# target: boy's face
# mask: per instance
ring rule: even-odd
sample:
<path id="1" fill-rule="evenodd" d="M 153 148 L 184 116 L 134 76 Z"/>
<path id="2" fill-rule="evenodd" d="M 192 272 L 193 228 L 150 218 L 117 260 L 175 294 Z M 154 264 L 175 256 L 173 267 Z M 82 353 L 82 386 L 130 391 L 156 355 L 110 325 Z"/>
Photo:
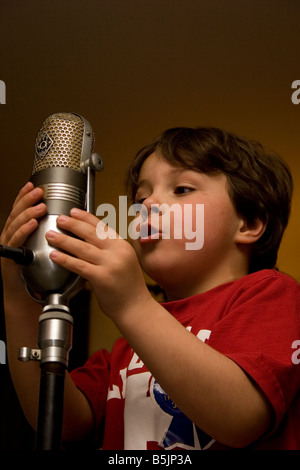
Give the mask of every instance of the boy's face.
<path id="1" fill-rule="evenodd" d="M 227 177 L 223 174 L 206 174 L 183 168 L 175 167 L 165 160 L 159 153 L 155 152 L 146 159 L 141 168 L 135 203 L 141 203 L 147 208 L 148 217 L 141 230 L 142 238 L 132 242 L 140 262 L 145 272 L 166 290 L 169 298 L 180 298 L 192 295 L 212 287 L 221 283 L 233 280 L 236 276 L 232 271 L 231 266 L 234 262 L 237 251 L 236 234 L 241 226 L 241 219 L 237 214 L 227 191 Z M 168 208 L 175 204 L 183 218 L 177 218 L 171 210 L 169 218 L 170 222 L 169 232 L 167 236 L 163 219 L 164 210 L 159 213 L 155 209 L 163 204 Z M 181 235 L 178 239 L 178 225 L 174 227 L 174 220 L 182 225 Z M 191 232 L 196 233 L 194 246 L 191 242 Z M 201 204 L 204 209 L 204 217 L 201 217 Z"/>

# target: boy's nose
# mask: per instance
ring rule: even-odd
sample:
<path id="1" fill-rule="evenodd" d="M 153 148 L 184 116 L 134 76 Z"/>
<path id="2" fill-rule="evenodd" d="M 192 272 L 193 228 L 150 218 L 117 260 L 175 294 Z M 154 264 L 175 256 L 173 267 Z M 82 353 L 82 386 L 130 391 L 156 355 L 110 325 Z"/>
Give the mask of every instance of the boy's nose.
<path id="1" fill-rule="evenodd" d="M 166 211 L 168 210 L 168 206 L 167 204 L 162 202 L 161 198 L 151 195 L 142 202 L 145 207 L 149 218 L 149 215 L 156 216 L 163 216 Z"/>
<path id="2" fill-rule="evenodd" d="M 148 197 L 143 201 L 143 204 L 146 208 L 148 213 L 158 213 L 159 211 L 160 201 L 159 203 L 158 198 L 152 195 Z"/>

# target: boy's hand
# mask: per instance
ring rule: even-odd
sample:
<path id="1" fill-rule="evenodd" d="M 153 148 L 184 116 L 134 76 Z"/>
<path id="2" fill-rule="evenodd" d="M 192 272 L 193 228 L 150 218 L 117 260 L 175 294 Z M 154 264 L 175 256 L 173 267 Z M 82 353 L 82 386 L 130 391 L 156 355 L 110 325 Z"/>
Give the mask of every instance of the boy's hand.
<path id="1" fill-rule="evenodd" d="M 97 298 L 100 307 L 106 315 L 117 321 L 118 316 L 122 315 L 138 302 L 143 302 L 151 296 L 146 286 L 143 275 L 134 250 L 130 244 L 115 233 L 115 238 L 99 239 L 96 231 L 99 219 L 95 216 L 79 209 L 73 209 L 70 217 L 62 216 L 58 217 L 57 224 L 60 229 L 70 232 L 79 238 L 71 237 L 65 234 L 51 231 L 46 234 L 46 238 L 51 245 L 60 249 L 67 253 L 56 251 L 51 252 L 50 257 L 56 263 L 74 272 L 90 282 Z"/>
<path id="2" fill-rule="evenodd" d="M 37 219 L 46 213 L 46 205 L 42 203 L 38 205 L 34 205 L 42 198 L 43 191 L 40 187 L 34 188 L 32 183 L 28 182 L 20 191 L 13 205 L 12 210 L 7 220 L 1 236 L 1 244 L 13 247 L 21 246 L 29 235 L 34 231 L 38 224 Z"/>
<path id="3" fill-rule="evenodd" d="M 27 238 L 38 226 L 38 218 L 46 214 L 47 209 L 44 203 L 37 204 L 41 199 L 44 191 L 40 188 L 35 188 L 31 182 L 28 182 L 20 191 L 13 205 L 12 210 L 7 220 L 0 239 L 1 244 L 12 247 L 18 247 L 23 245 Z M 5 286 L 15 292 L 19 284 L 23 282 L 20 275 L 20 267 L 12 261 L 3 258 L 1 261 L 1 265 Z"/>

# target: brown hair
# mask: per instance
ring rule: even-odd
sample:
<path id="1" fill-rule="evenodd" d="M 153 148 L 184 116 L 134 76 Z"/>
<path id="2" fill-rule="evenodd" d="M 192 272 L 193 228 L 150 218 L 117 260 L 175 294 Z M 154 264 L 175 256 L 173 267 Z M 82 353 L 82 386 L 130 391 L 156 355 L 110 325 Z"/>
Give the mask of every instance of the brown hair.
<path id="1" fill-rule="evenodd" d="M 275 267 L 280 243 L 289 218 L 293 185 L 291 174 L 285 163 L 277 156 L 266 152 L 260 143 L 213 127 L 186 128 L 181 127 L 166 130 L 152 142 L 141 149 L 137 154 L 128 171 L 127 186 L 131 193 L 131 197 L 134 199 L 141 167 L 146 158 L 158 150 L 166 160 L 173 165 L 180 166 L 205 173 L 224 173 L 227 177 L 229 187 L 228 191 L 237 212 L 244 217 L 252 225 L 257 218 L 266 223 L 266 230 L 259 240 L 254 244 L 251 257 L 249 272 L 253 272 L 262 269 Z"/>

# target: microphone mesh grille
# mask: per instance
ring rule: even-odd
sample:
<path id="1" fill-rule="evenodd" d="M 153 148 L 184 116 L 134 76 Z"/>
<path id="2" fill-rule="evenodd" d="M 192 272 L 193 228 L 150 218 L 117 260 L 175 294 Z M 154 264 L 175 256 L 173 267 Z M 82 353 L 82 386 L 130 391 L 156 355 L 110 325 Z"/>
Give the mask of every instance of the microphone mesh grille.
<path id="1" fill-rule="evenodd" d="M 84 123 L 80 117 L 74 114 L 68 113 L 56 113 L 46 118 L 36 138 L 35 151 L 35 156 L 33 166 L 32 174 L 40 170 L 51 167 L 65 167 L 80 171 L 80 161 L 81 157 L 84 127 Z"/>

